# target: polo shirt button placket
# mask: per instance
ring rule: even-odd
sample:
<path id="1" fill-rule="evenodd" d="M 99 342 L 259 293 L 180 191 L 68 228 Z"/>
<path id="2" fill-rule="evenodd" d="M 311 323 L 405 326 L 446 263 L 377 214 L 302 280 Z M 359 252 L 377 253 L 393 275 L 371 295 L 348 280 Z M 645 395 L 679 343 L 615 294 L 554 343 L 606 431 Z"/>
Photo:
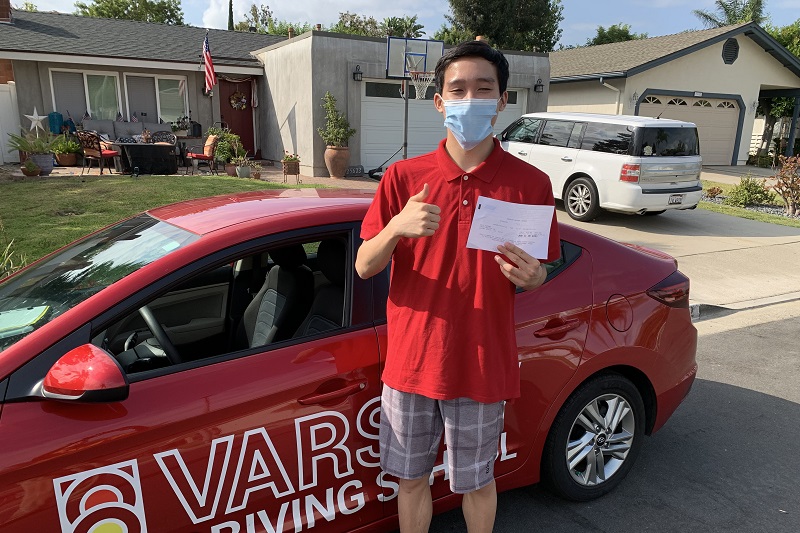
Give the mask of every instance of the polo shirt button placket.
<path id="1" fill-rule="evenodd" d="M 470 177 L 467 173 L 462 176 L 462 184 L 461 188 L 462 198 L 462 207 L 459 209 L 460 213 L 460 220 L 464 223 L 471 223 L 473 213 L 469 201 L 466 197 L 469 197 L 473 188 L 468 186 L 466 183 Z"/>

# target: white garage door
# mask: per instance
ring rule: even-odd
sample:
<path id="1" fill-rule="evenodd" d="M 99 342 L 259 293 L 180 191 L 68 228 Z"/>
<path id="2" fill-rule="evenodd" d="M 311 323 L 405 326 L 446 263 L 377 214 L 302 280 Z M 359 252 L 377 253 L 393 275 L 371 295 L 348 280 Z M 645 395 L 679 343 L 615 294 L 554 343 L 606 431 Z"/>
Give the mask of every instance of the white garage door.
<path id="1" fill-rule="evenodd" d="M 361 164 L 365 170 L 375 169 L 391 157 L 390 161 L 384 167 L 393 162 L 402 158 L 402 150 L 392 157 L 395 152 L 402 147 L 403 139 L 404 104 L 400 94 L 401 83 L 397 81 L 385 81 L 367 80 L 362 84 L 361 133 Z M 434 108 L 433 101 L 434 87 L 429 87 L 426 100 L 416 100 L 413 86 L 411 89 L 409 103 L 408 136 L 408 156 L 412 157 L 432 151 L 446 135 L 443 118 Z M 498 134 L 521 115 L 527 94 L 525 89 L 509 89 L 509 102 L 504 111 L 499 114 L 494 130 Z"/>
<path id="2" fill-rule="evenodd" d="M 737 101 L 723 99 L 678 97 L 659 95 L 648 95 L 639 108 L 639 116 L 646 116 L 667 118 L 691 122 L 697 124 L 700 141 L 700 150 L 704 165 L 730 165 L 733 157 L 733 152 L 736 139 L 739 111 Z"/>

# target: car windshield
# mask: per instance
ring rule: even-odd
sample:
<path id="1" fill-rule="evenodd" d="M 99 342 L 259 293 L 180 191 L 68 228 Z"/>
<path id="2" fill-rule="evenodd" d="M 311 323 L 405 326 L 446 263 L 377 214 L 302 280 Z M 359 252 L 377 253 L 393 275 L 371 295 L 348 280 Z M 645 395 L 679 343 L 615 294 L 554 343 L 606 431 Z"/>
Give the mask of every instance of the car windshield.
<path id="1" fill-rule="evenodd" d="M 699 143 L 697 129 L 690 127 L 647 127 L 641 129 L 641 141 L 638 145 L 638 151 L 635 155 L 643 157 L 658 156 L 690 156 L 699 155 Z"/>
<path id="2" fill-rule="evenodd" d="M 0 284 L 0 352 L 66 311 L 129 274 L 166 255 L 196 240 L 199 236 L 143 214 L 113 226 L 79 241 L 62 250 L 50 258 L 24 271 Z"/>

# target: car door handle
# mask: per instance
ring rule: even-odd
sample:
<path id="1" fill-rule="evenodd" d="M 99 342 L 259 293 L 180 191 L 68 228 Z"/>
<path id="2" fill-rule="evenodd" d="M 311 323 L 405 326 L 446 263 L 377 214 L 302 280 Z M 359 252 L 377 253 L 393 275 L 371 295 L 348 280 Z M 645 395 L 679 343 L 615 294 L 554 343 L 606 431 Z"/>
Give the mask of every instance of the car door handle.
<path id="1" fill-rule="evenodd" d="M 573 158 L 568 156 L 565 156 L 561 158 L 562 161 L 569 162 L 573 161 Z"/>
<path id="2" fill-rule="evenodd" d="M 366 388 L 366 382 L 360 381 L 346 386 L 336 390 L 325 393 L 316 394 L 312 394 L 298 399 L 298 402 L 303 405 L 310 405 L 330 402 L 356 393 Z"/>
<path id="3" fill-rule="evenodd" d="M 527 156 L 528 154 L 528 152 L 520 151 L 516 152 L 520 155 Z"/>
<path id="4" fill-rule="evenodd" d="M 534 336 L 538 338 L 554 336 L 563 334 L 578 327 L 581 322 L 579 319 L 570 319 L 560 325 L 552 327 L 546 327 L 534 332 Z"/>

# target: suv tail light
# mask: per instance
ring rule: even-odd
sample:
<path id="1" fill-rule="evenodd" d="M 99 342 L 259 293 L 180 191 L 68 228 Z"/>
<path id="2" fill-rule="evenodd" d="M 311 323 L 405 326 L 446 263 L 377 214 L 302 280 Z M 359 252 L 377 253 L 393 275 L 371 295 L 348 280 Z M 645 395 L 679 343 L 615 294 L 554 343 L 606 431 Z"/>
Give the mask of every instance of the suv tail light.
<path id="1" fill-rule="evenodd" d="M 676 271 L 657 284 L 650 288 L 647 292 L 648 296 L 670 307 L 677 308 L 689 308 L 689 296 L 690 282 L 688 278 L 679 271 Z"/>
<path id="2" fill-rule="evenodd" d="M 640 165 L 634 164 L 623 164 L 620 174 L 620 181 L 629 182 L 638 182 L 640 174 Z"/>

